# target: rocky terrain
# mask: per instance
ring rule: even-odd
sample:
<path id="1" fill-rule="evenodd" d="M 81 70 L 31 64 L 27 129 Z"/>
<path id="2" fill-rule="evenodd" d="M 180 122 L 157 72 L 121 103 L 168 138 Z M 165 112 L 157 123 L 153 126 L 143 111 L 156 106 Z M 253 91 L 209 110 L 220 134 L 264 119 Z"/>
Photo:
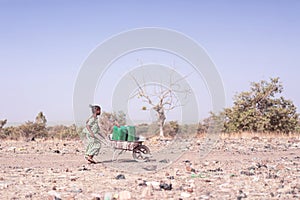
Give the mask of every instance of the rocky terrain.
<path id="1" fill-rule="evenodd" d="M 163 159 L 155 157 L 149 160 L 148 167 L 152 166 L 151 162 L 168 164 L 162 168 L 156 168 L 146 171 L 137 171 L 141 164 L 133 160 L 130 152 L 126 152 L 117 161 L 105 160 L 103 156 L 99 155 L 99 164 L 88 164 L 84 158 L 84 144 L 80 141 L 60 141 L 56 140 L 48 141 L 32 141 L 28 142 L 14 141 L 1 141 L 0 148 L 0 199 L 41 199 L 58 200 L 85 199 L 89 200 L 96 199 L 118 199 L 122 200 L 127 199 L 240 199 L 300 199 L 300 136 L 275 138 L 270 136 L 266 137 L 250 136 L 246 137 L 226 137 L 219 139 L 212 150 L 204 157 L 199 157 L 201 138 L 194 141 L 182 155 L 175 160 L 168 160 L 168 155 Z M 159 141 L 152 145 L 150 141 L 146 145 L 154 152 L 161 145 Z M 127 166 L 126 171 L 113 166 L 123 166 Z"/>

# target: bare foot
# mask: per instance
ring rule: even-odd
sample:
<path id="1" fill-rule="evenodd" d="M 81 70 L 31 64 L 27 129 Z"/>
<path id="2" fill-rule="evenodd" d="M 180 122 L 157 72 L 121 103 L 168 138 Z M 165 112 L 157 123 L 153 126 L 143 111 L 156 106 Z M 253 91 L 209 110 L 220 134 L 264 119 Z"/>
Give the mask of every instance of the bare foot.
<path id="1" fill-rule="evenodd" d="M 89 163 L 94 164 L 96 164 L 96 161 L 94 161 L 92 156 L 86 156 L 84 157 Z"/>

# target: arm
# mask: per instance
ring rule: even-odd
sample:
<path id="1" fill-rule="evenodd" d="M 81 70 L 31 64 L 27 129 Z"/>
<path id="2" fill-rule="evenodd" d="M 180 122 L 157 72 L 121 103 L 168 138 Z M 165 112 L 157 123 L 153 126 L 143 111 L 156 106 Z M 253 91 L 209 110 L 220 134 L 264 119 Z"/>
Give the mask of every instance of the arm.
<path id="1" fill-rule="evenodd" d="M 91 126 L 87 124 L 86 127 L 87 129 L 90 133 L 93 138 L 95 138 L 95 136 L 90 127 Z"/>
<path id="2" fill-rule="evenodd" d="M 95 137 L 95 136 L 92 130 L 91 131 L 90 121 L 92 117 L 90 117 L 86 122 L 86 127 L 89 132 L 94 139 Z"/>

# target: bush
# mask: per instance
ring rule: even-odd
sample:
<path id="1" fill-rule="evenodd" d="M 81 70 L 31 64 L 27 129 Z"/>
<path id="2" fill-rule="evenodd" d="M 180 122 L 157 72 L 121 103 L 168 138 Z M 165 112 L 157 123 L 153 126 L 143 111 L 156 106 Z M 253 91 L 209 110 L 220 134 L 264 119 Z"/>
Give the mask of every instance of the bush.
<path id="1" fill-rule="evenodd" d="M 282 93 L 283 87 L 278 78 L 271 78 L 269 82 L 265 81 L 261 81 L 257 83 L 253 82 L 251 85 L 250 91 L 239 93 L 234 99 L 234 103 L 233 107 L 224 109 L 225 110 L 218 115 L 211 115 L 216 120 L 223 120 L 223 126 L 222 128 L 223 132 L 263 132 L 279 132 L 288 133 L 297 131 L 299 124 L 299 115 L 296 111 L 296 107 L 291 100 L 288 100 L 283 97 L 278 95 Z"/>
<path id="2" fill-rule="evenodd" d="M 197 134 L 199 125 L 197 124 L 184 124 L 179 126 L 178 135 L 179 133 L 181 137 L 188 138 Z"/>
<path id="3" fill-rule="evenodd" d="M 0 131 L 1 132 L 0 137 L 3 139 L 10 139 L 17 140 L 21 139 L 28 140 L 33 140 L 36 138 L 42 138 L 47 137 L 47 132 L 46 128 L 44 124 L 39 124 L 28 121 L 26 123 L 16 127 L 10 126 L 11 127 L 2 128 Z"/>
<path id="4" fill-rule="evenodd" d="M 179 131 L 179 125 L 177 121 L 172 121 L 165 123 L 165 124 L 163 128 L 164 128 L 164 135 L 167 136 L 173 137 L 176 136 Z"/>
<path id="5" fill-rule="evenodd" d="M 60 125 L 49 127 L 47 129 L 48 134 L 48 138 L 66 139 L 78 139 L 80 135 L 79 134 L 81 131 L 81 129 L 76 128 L 75 124 L 74 124 L 70 126 Z"/>
<path id="6" fill-rule="evenodd" d="M 47 132 L 45 124 L 40 123 L 36 123 L 29 121 L 24 124 L 21 125 L 17 128 L 19 132 L 20 138 L 29 139 L 39 138 L 43 138 L 47 136 Z"/>
<path id="7" fill-rule="evenodd" d="M 149 125 L 145 123 L 143 123 L 136 126 L 136 133 L 139 135 L 143 135 L 144 136 L 148 135 L 148 133 Z"/>

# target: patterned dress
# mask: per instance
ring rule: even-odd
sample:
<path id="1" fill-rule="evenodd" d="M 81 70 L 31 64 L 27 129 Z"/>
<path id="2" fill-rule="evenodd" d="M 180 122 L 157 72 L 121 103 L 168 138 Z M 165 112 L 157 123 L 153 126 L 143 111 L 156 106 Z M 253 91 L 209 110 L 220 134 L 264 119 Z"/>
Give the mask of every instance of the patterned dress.
<path id="1" fill-rule="evenodd" d="M 86 155 L 91 155 L 93 156 L 98 155 L 100 150 L 101 146 L 100 140 L 97 138 L 92 137 L 92 136 L 86 126 L 83 130 L 84 136 L 85 134 L 88 142 L 86 149 L 85 154 Z M 97 116 L 96 118 L 92 116 L 92 117 L 89 118 L 86 124 L 87 125 L 88 125 L 95 136 L 97 136 L 100 132 L 100 128 L 98 124 L 98 120 Z"/>

